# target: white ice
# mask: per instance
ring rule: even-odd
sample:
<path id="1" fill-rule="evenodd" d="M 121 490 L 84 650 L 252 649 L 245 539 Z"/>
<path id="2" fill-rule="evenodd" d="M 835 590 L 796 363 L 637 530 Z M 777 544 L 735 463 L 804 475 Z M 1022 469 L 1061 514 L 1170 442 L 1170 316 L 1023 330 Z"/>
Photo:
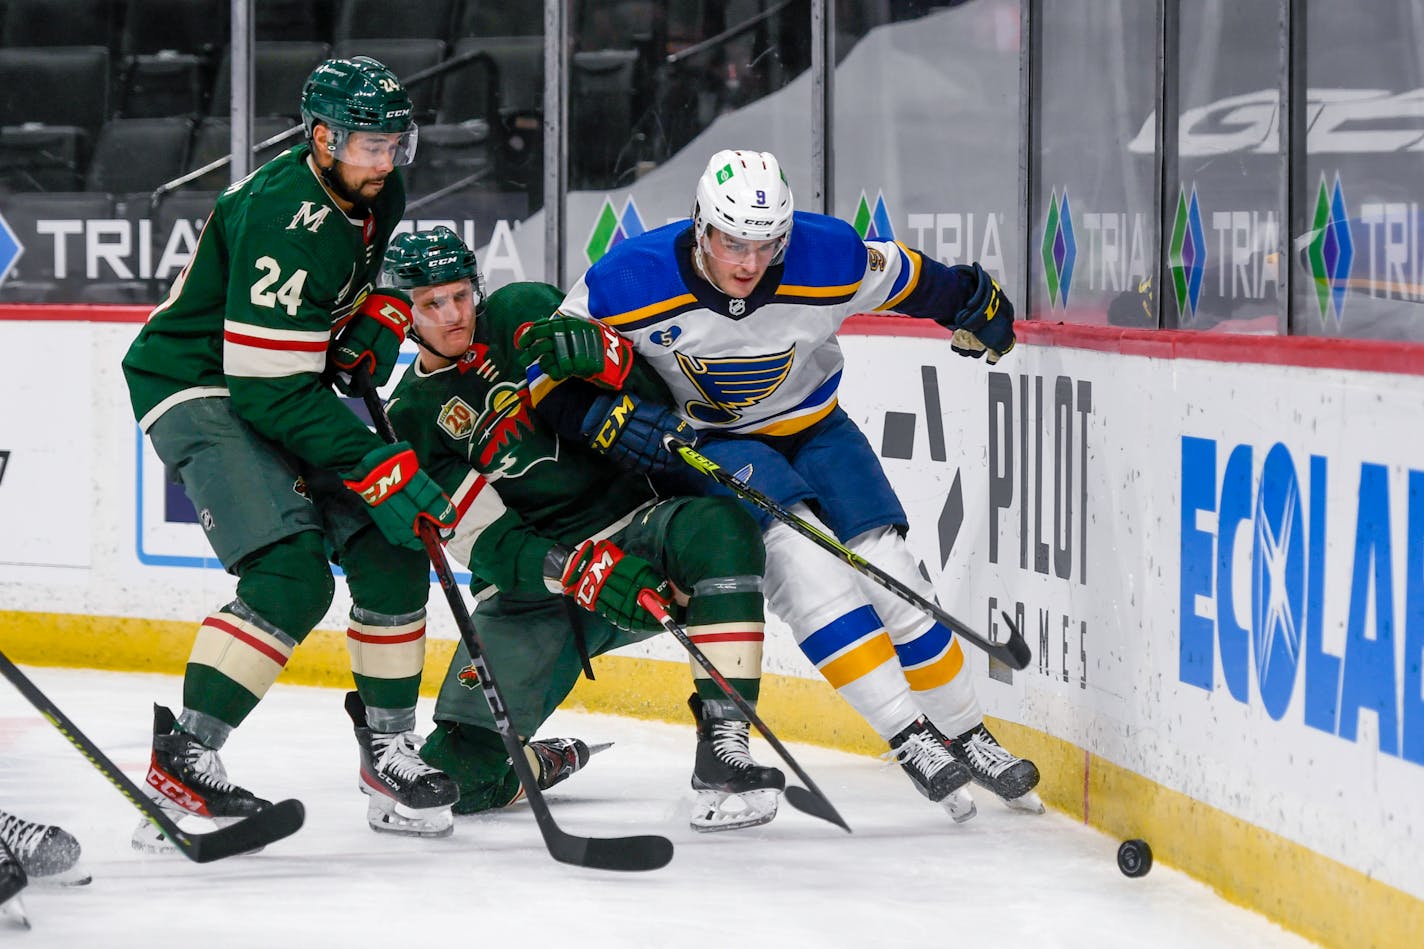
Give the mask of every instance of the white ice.
<path id="1" fill-rule="evenodd" d="M 687 827 L 693 736 L 688 726 L 559 711 L 541 733 L 617 743 L 547 795 L 560 827 L 579 835 L 663 834 L 676 843 L 673 863 L 653 873 L 618 874 L 565 866 L 548 857 L 527 806 L 458 819 L 453 837 L 427 840 L 376 835 L 366 827 L 364 798 L 356 791 L 356 749 L 339 690 L 276 686 L 222 752 L 231 777 L 265 797 L 299 797 L 308 809 L 304 829 L 260 853 L 197 866 L 176 854 L 146 855 L 129 847 L 139 813 L 7 683 L 0 681 L 0 807 L 64 827 L 80 838 L 93 884 L 71 888 L 31 885 L 23 895 L 33 927 L 28 933 L 0 921 L 0 944 L 30 947 L 365 947 L 462 946 L 594 949 L 631 946 L 929 947 L 1295 947 L 1309 944 L 1161 863 L 1142 879 L 1126 879 L 1115 866 L 1116 841 L 1055 811 L 1039 817 L 1013 813 L 979 791 L 979 817 L 961 826 L 918 796 L 905 778 L 872 758 L 792 744 L 792 752 L 855 830 L 852 836 L 786 806 L 771 824 L 748 830 L 701 836 Z M 181 680 L 171 677 L 25 667 L 42 690 L 136 782 L 146 769 L 152 702 L 180 706 Z M 758 739 L 753 753 L 770 764 L 775 754 Z"/>

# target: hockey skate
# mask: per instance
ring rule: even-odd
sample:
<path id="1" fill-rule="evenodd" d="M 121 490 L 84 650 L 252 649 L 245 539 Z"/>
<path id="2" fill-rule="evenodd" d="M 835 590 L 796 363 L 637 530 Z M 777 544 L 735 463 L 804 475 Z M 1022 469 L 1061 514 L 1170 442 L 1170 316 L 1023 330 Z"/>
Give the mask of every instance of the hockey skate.
<path id="1" fill-rule="evenodd" d="M 968 768 L 974 782 L 997 796 L 1011 809 L 1038 814 L 1044 813 L 1044 805 L 1034 789 L 1040 780 L 1039 771 L 1032 761 L 1018 757 L 1004 749 L 982 723 L 946 743 L 953 756 Z"/>
<path id="2" fill-rule="evenodd" d="M 375 732 L 368 727 L 365 706 L 357 692 L 347 692 L 345 707 L 352 720 L 360 751 L 359 789 L 368 796 L 367 823 L 377 832 L 420 837 L 445 837 L 453 832 L 452 805 L 459 800 L 458 786 L 447 774 L 426 764 L 419 754 L 421 739 L 413 732 Z"/>
<path id="3" fill-rule="evenodd" d="M 31 927 L 22 901 L 18 893 L 26 887 L 28 880 L 18 856 L 0 839 L 0 920 L 27 929 Z"/>
<path id="4" fill-rule="evenodd" d="M 176 729 L 174 715 L 168 708 L 154 704 L 154 737 L 151 761 L 144 790 L 177 824 L 192 816 L 209 819 L 208 829 L 227 826 L 270 806 L 270 802 L 230 782 L 216 750 L 205 745 L 196 738 Z M 176 850 L 151 821 L 144 818 L 131 836 L 133 849 L 155 853 Z"/>
<path id="5" fill-rule="evenodd" d="M 25 820 L 15 815 L 0 811 L 0 840 L 19 861 L 26 875 L 32 882 L 65 885 L 82 885 L 91 882 L 92 877 L 78 865 L 81 849 L 77 839 L 61 828 Z"/>
<path id="6" fill-rule="evenodd" d="M 898 763 L 921 794 L 931 801 L 940 804 L 957 823 L 967 821 L 977 814 L 977 807 L 965 787 L 972 778 L 969 769 L 949 753 L 947 739 L 923 715 L 889 740 L 890 750 L 882 755 L 890 764 Z"/>
<path id="7" fill-rule="evenodd" d="M 785 790 L 785 777 L 779 769 L 756 764 L 749 751 L 749 722 L 705 716 L 701 698 L 694 693 L 688 703 L 697 724 L 698 743 L 691 785 L 698 792 L 690 822 L 694 831 L 713 832 L 739 829 L 764 824 L 775 818 L 780 794 Z"/>
<path id="8" fill-rule="evenodd" d="M 525 755 L 535 776 L 537 786 L 542 790 L 546 790 L 563 781 L 585 766 L 592 755 L 611 747 L 612 742 L 590 745 L 581 740 L 569 738 L 553 738 L 529 741 L 524 747 Z M 525 791 L 522 784 L 509 804 L 515 804 L 525 799 Z"/>

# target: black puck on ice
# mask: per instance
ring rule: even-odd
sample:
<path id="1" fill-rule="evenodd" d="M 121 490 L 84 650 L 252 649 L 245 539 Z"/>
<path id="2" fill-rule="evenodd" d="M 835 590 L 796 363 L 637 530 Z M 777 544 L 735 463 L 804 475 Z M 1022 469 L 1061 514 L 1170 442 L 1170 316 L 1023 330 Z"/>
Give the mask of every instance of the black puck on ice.
<path id="1" fill-rule="evenodd" d="M 1122 873 L 1126 876 L 1134 878 L 1146 875 L 1152 867 L 1153 858 L 1151 850 L 1146 840 L 1134 838 L 1123 842 L 1117 850 L 1117 864 Z"/>

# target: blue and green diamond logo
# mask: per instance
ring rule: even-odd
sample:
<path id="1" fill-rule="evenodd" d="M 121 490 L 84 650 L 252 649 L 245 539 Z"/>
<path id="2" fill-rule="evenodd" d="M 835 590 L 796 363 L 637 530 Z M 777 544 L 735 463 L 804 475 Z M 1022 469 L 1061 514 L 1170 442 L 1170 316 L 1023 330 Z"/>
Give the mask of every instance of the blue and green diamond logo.
<path id="1" fill-rule="evenodd" d="M 1168 252 L 1168 265 L 1178 311 L 1184 321 L 1190 321 L 1195 315 L 1199 302 L 1205 265 L 1208 254 L 1197 191 L 1193 183 L 1189 198 L 1184 185 L 1179 188 L 1179 197 L 1173 223 Z"/>
<path id="2" fill-rule="evenodd" d="M 862 190 L 853 222 L 853 227 L 863 240 L 894 241 L 894 231 L 882 191 L 877 193 L 877 197 L 873 206 L 869 203 L 866 193 Z"/>
<path id="3" fill-rule="evenodd" d="M 1061 197 L 1055 188 L 1051 193 L 1050 204 L 1041 247 L 1042 260 L 1048 290 L 1050 307 L 1066 307 L 1070 291 L 1076 256 L 1076 243 L 1066 186 Z"/>
<path id="4" fill-rule="evenodd" d="M 625 240 L 641 235 L 646 230 L 633 198 L 629 197 L 626 201 L 621 216 L 616 212 L 612 199 L 606 196 L 603 205 L 584 248 L 589 265 L 593 264 L 615 246 Z"/>
<path id="5" fill-rule="evenodd" d="M 1337 172 L 1331 189 L 1322 174 L 1313 216 L 1312 239 L 1307 250 L 1307 260 L 1316 294 L 1322 325 L 1326 324 L 1332 312 L 1337 329 L 1341 323 L 1354 253 L 1353 241 L 1343 189 Z"/>

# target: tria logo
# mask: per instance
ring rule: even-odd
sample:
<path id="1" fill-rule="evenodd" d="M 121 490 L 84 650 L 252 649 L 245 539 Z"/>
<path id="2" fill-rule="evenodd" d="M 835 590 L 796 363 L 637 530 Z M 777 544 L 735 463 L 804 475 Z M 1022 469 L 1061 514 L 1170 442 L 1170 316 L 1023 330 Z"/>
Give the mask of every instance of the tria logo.
<path id="1" fill-rule="evenodd" d="M 286 229 L 291 230 L 300 227 L 304 227 L 312 233 L 316 233 L 330 212 L 330 206 L 324 206 L 316 209 L 310 201 L 303 201 L 300 208 L 296 213 Z"/>

